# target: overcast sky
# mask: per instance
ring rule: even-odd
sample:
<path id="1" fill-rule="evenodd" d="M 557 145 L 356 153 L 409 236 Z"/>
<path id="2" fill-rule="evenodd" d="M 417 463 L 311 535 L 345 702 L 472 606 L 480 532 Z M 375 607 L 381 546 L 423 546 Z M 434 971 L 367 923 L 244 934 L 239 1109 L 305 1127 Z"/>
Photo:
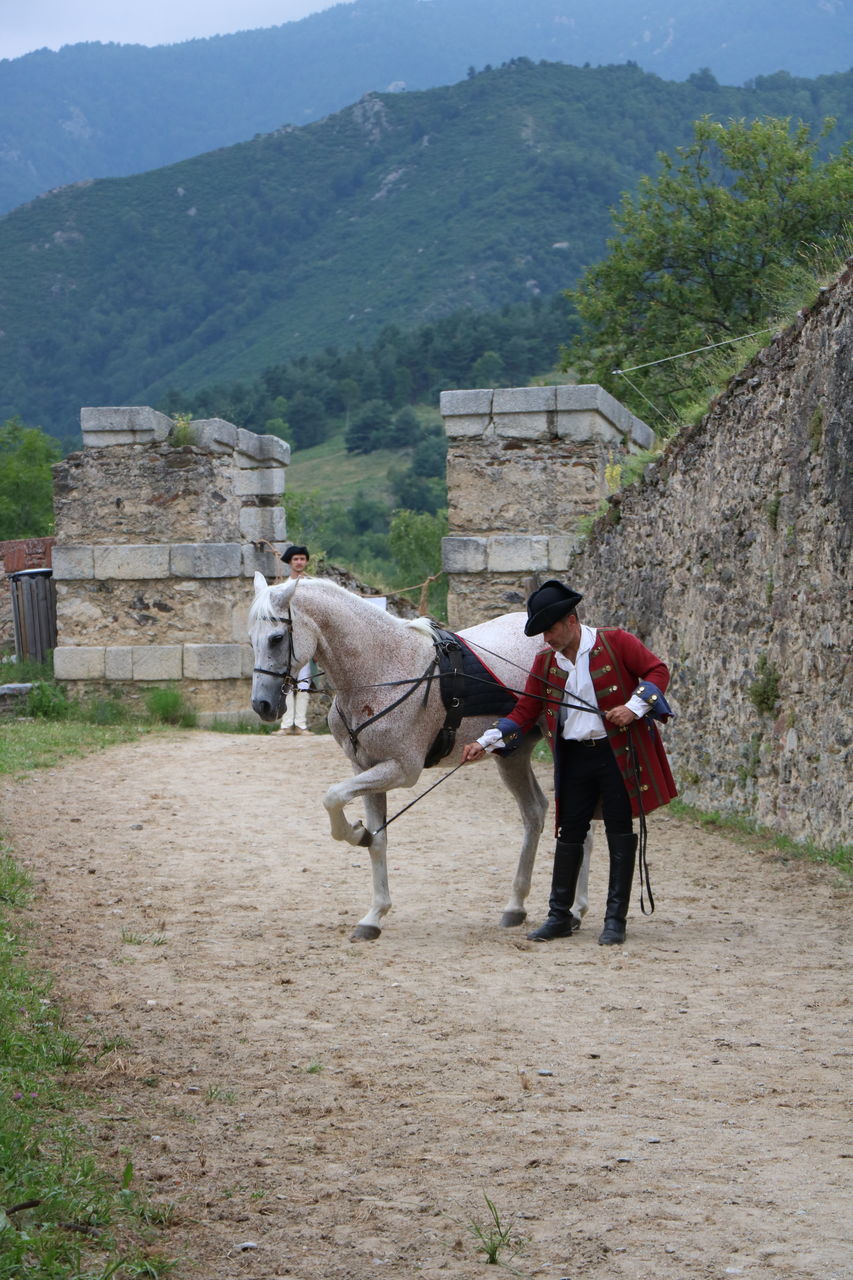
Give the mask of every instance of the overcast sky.
<path id="1" fill-rule="evenodd" d="M 0 0 L 0 58 L 14 58 L 38 48 L 58 49 L 61 45 L 89 41 L 152 44 L 173 43 L 193 38 L 281 24 L 330 7 L 340 0 L 147 0 L 142 4 L 124 4 L 115 0 Z"/>

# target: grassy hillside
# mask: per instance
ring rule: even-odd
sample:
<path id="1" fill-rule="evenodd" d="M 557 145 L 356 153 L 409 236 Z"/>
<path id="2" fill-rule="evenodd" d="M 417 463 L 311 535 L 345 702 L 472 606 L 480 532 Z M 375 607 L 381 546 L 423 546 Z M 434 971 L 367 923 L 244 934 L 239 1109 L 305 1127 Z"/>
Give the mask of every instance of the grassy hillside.
<path id="1" fill-rule="evenodd" d="M 814 76 L 848 69 L 853 45 L 852 6 L 823 0 L 712 0 L 647 0 L 639 7 L 630 0 L 571 0 L 458 0 L 357 0 L 282 26 L 157 47 L 87 43 L 0 61 L 0 212 L 50 189 L 80 180 L 142 172 L 246 139 L 288 123 L 303 125 L 337 111 L 369 91 L 384 91 L 397 84 L 411 91 L 459 81 L 471 65 L 480 68 L 520 56 L 575 64 L 614 64 L 631 60 L 663 78 L 680 80 L 708 66 L 722 83 L 735 84 L 783 69 L 797 76 Z"/>
<path id="2" fill-rule="evenodd" d="M 294 451 L 287 473 L 287 497 L 318 491 L 326 501 L 349 507 L 358 494 L 364 494 L 368 499 L 390 504 L 392 497 L 388 484 L 388 469 L 393 466 L 399 466 L 409 460 L 411 451 L 396 449 L 385 449 L 363 454 L 353 454 L 346 451 L 343 432 L 324 442 L 307 449 Z"/>
<path id="3" fill-rule="evenodd" d="M 839 115 L 845 134 L 853 121 L 853 73 L 803 82 L 784 76 L 750 89 L 722 89 L 712 78 L 669 84 L 634 67 L 579 68 L 522 61 L 441 90 L 373 96 L 318 124 L 285 130 L 151 173 L 63 190 L 0 219 L 0 388 L 0 420 L 15 413 L 65 439 L 75 430 L 80 405 L 155 402 L 170 388 L 184 390 L 243 377 L 330 343 L 349 348 L 375 337 L 387 323 L 408 329 L 465 306 L 483 310 L 562 289 L 603 252 L 612 204 L 655 166 L 655 152 L 684 143 L 696 116 Z"/>

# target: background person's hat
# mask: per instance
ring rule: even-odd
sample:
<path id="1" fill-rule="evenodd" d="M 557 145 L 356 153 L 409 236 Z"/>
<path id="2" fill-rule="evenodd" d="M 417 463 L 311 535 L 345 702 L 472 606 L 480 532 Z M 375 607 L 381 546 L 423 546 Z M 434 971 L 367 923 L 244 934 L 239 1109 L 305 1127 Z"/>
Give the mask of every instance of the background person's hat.
<path id="1" fill-rule="evenodd" d="M 583 596 L 556 580 L 549 580 L 530 595 L 527 604 L 528 620 L 524 629 L 526 636 L 533 636 L 541 634 L 565 616 L 575 611 Z"/>
<path id="2" fill-rule="evenodd" d="M 282 557 L 283 562 L 289 565 L 292 559 L 295 555 L 302 555 L 309 559 L 310 557 L 307 547 L 294 544 L 288 547 Z"/>

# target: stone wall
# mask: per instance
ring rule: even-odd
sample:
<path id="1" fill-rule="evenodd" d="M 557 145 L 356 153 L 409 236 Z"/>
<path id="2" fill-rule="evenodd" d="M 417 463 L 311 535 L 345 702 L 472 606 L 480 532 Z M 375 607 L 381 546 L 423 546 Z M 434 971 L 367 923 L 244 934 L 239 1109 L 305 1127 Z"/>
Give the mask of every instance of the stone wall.
<path id="1" fill-rule="evenodd" d="M 853 409 L 853 271 L 848 269 L 832 289 L 823 291 L 817 304 L 768 346 L 732 383 L 697 427 L 680 435 L 641 484 L 627 489 L 572 562 L 567 578 L 586 595 L 582 615 L 594 623 L 626 625 L 671 663 L 677 719 L 665 730 L 682 796 L 703 809 L 744 812 L 777 831 L 826 846 L 850 842 L 853 679 L 850 666 L 853 503 L 850 474 Z"/>
<path id="2" fill-rule="evenodd" d="M 448 441 L 447 474 L 450 536 L 443 540 L 443 566 L 449 576 L 448 613 L 451 626 L 459 628 L 522 606 L 528 592 L 530 575 L 559 576 L 566 573 L 579 542 L 578 517 L 594 512 L 607 492 L 606 468 L 639 449 L 651 447 L 655 438 L 650 429 L 601 388 L 595 384 L 444 392 L 440 402 Z"/>
<path id="3" fill-rule="evenodd" d="M 54 674 L 78 692 L 105 689 L 138 699 L 153 684 L 177 682 L 204 721 L 246 715 L 252 658 L 246 632 L 252 576 L 257 568 L 270 577 L 279 575 L 279 563 L 267 544 L 279 552 L 285 548 L 285 515 L 281 502 L 290 447 L 275 436 L 259 436 L 218 419 L 193 422 L 190 445 L 176 445 L 172 420 L 150 408 L 85 408 L 81 414 L 84 448 L 54 466 L 56 541 L 53 551 L 53 573 L 56 584 L 58 644 L 54 652 Z"/>

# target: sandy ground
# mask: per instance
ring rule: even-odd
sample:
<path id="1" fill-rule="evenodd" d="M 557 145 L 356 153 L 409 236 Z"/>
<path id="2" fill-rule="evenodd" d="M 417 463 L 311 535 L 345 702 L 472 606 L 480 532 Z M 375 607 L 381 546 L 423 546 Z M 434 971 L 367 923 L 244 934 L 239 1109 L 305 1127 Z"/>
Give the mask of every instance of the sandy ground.
<path id="1" fill-rule="evenodd" d="M 498 926 L 516 856 L 515 810 L 489 763 L 462 770 L 392 827 L 391 886 L 395 904 L 379 942 L 353 945 L 348 932 L 370 903 L 367 853 L 329 840 L 320 796 L 346 765 L 331 738 L 242 737 L 196 732 L 141 740 L 4 786 L 3 818 L 18 855 L 33 871 L 38 888 L 36 956 L 52 970 L 73 1026 L 100 1061 L 83 1075 L 97 1102 L 85 1119 L 107 1167 L 120 1170 L 130 1154 L 139 1184 L 155 1201 L 176 1206 L 163 1245 L 186 1277 L 331 1280 L 488 1276 L 471 1226 L 488 1224 L 487 1195 L 522 1246 L 500 1256 L 519 1275 L 594 1280 L 746 1277 L 835 1280 L 853 1276 L 849 1196 L 853 1141 L 845 1108 L 850 1086 L 849 895 L 833 872 L 744 847 L 662 813 L 649 821 L 656 913 L 646 920 L 633 908 L 624 949 L 597 946 L 607 869 L 600 835 L 591 884 L 591 910 L 578 936 L 543 946 Z M 541 918 L 551 869 L 543 855 L 535 875 L 530 918 Z"/>

